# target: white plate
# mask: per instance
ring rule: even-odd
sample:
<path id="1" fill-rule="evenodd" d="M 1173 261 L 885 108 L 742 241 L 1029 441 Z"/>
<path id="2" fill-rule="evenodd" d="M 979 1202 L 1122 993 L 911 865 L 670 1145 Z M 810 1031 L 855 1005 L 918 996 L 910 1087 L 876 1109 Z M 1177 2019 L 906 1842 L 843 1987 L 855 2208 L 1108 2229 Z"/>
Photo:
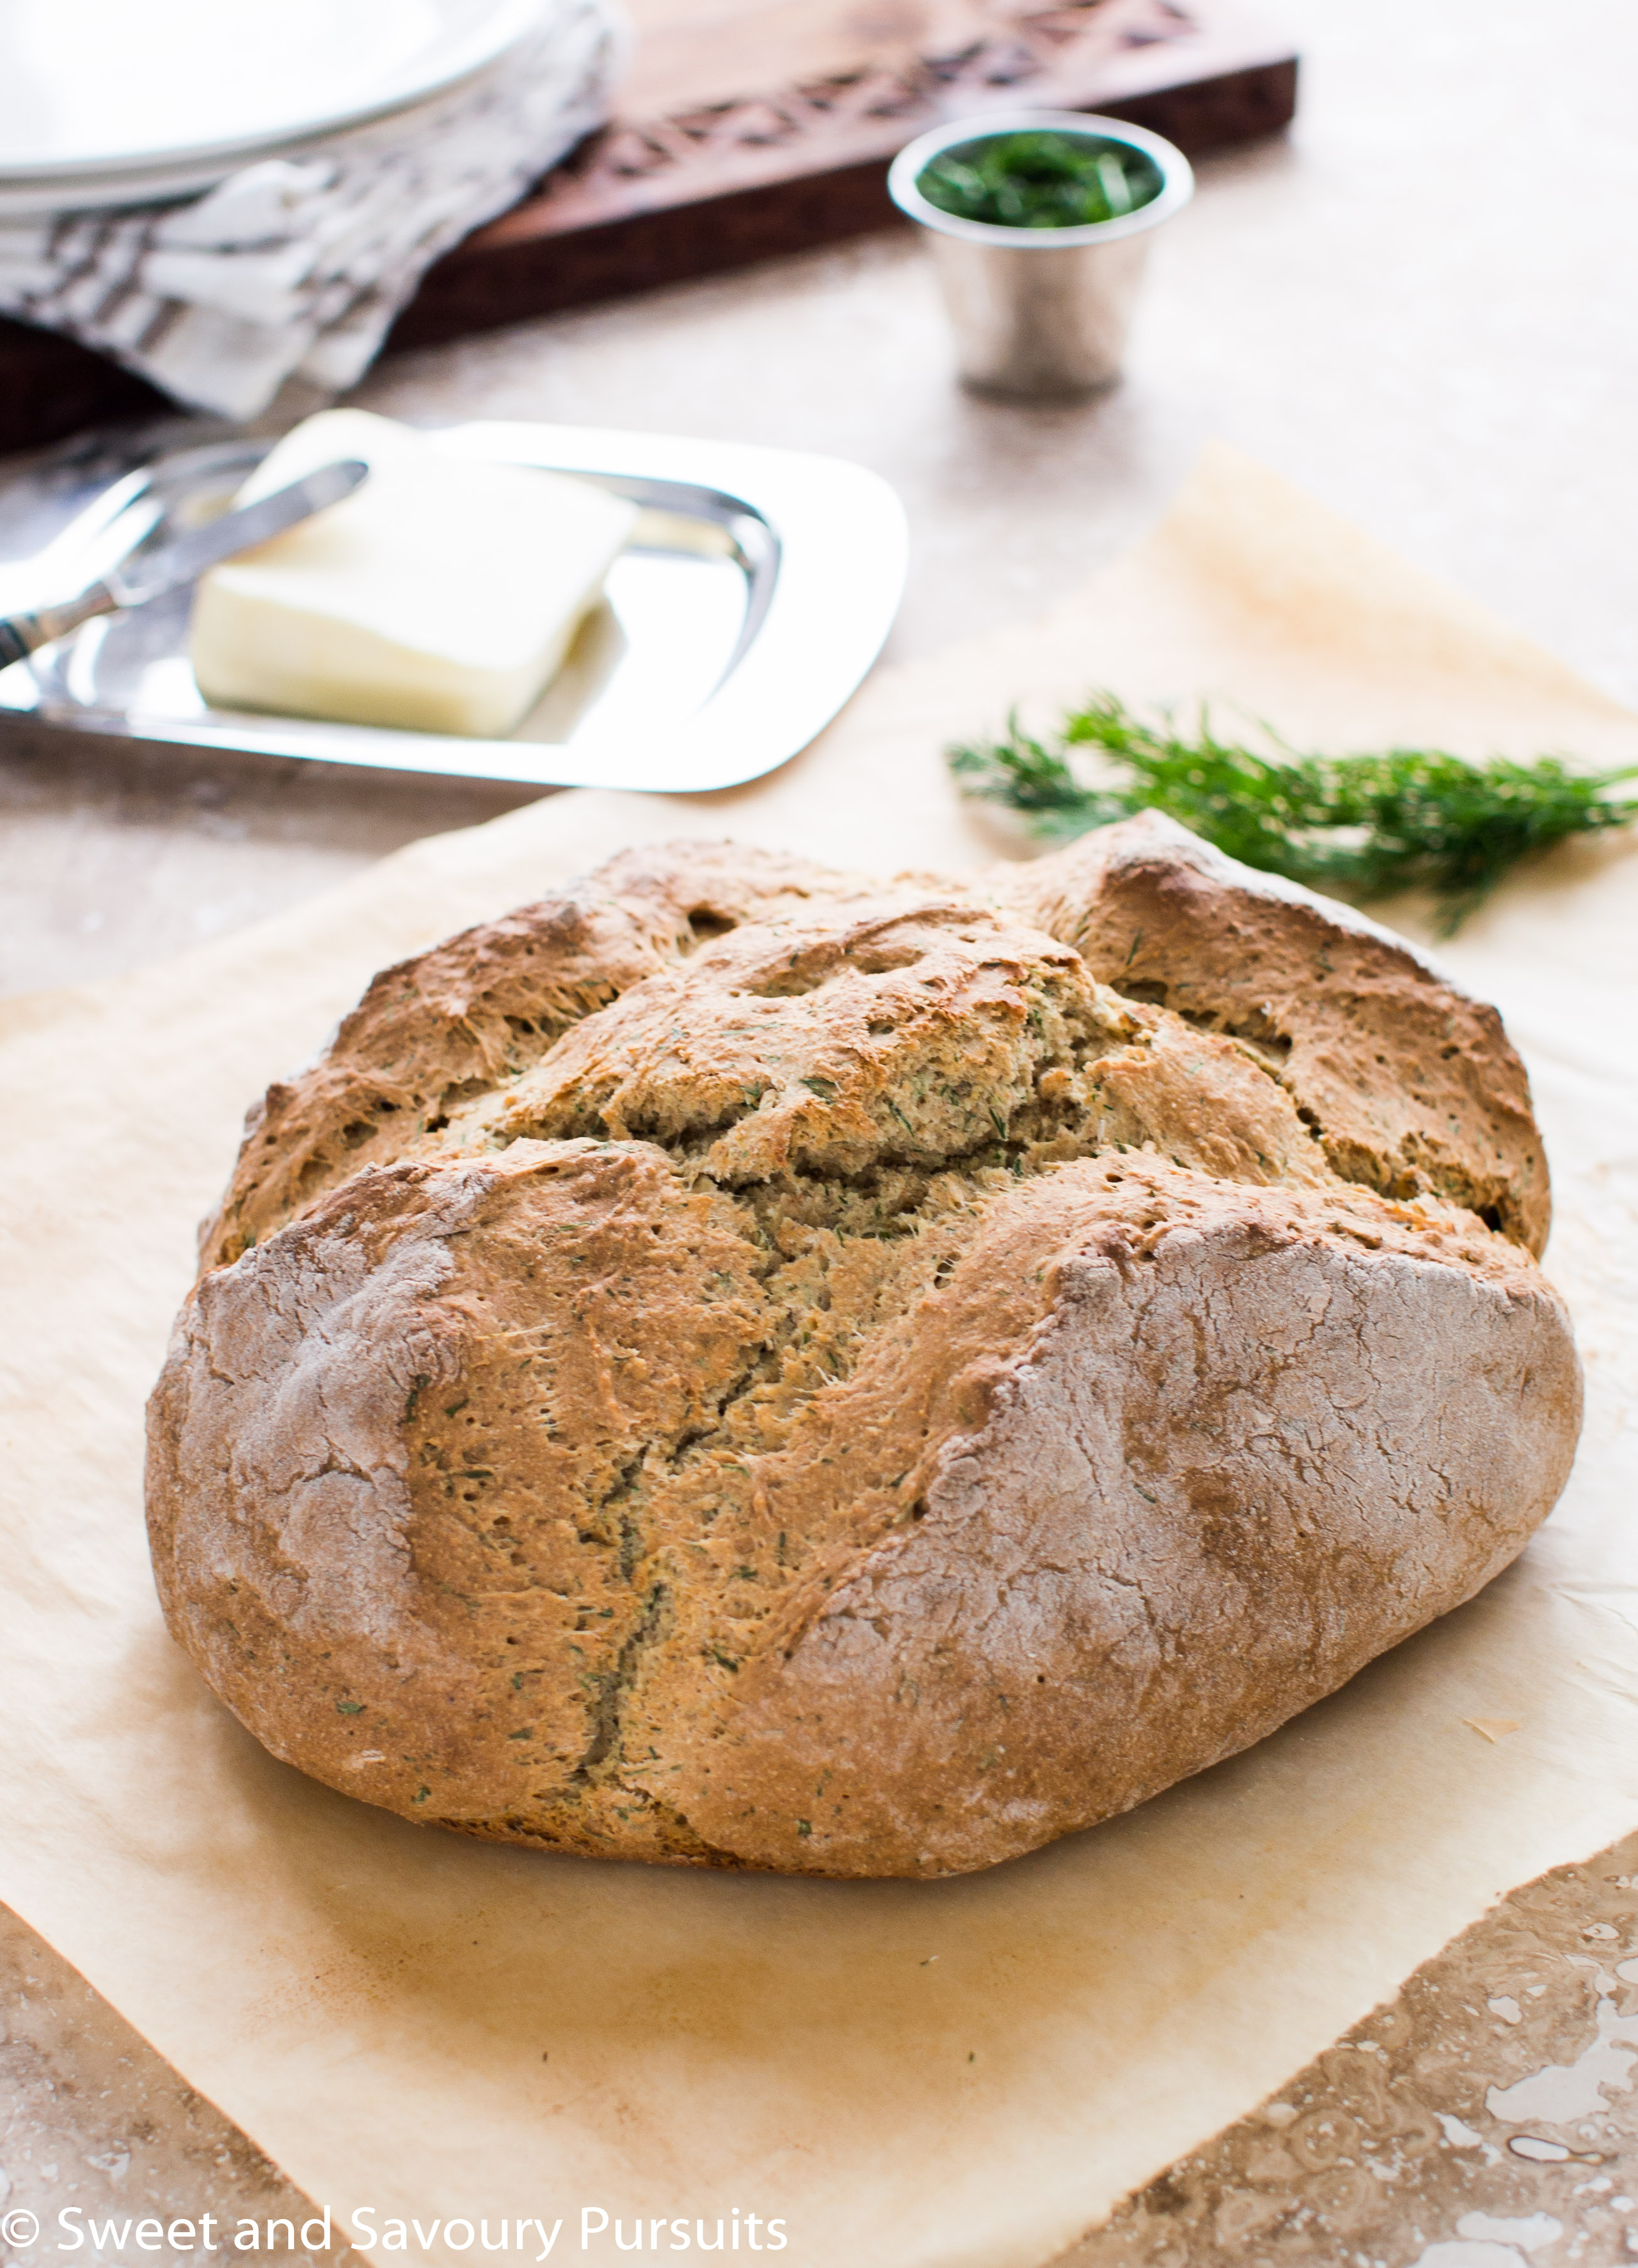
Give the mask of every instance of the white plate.
<path id="1" fill-rule="evenodd" d="M 239 161 L 300 139 L 362 123 L 422 101 L 492 63 L 540 19 L 543 0 L 0 0 L 0 182 L 16 188 L 71 183 L 71 195 L 98 202 L 126 176 Z"/>
<path id="2" fill-rule="evenodd" d="M 202 700 L 187 660 L 187 594 L 97 622 L 0 676 L 0 707 L 68 732 L 547 785 L 593 785 L 656 792 L 703 792 L 736 784 L 778 767 L 806 745 L 841 708 L 874 660 L 898 608 L 907 568 L 907 524 L 896 495 L 877 475 L 840 460 L 738 445 L 591 429 L 485 422 L 446 429 L 432 438 L 449 454 L 582 474 L 641 504 L 645 516 L 561 675 L 530 718 L 508 740 L 485 740 L 210 710 Z M 70 454 L 0 493 L 1 612 L 49 596 L 33 562 L 49 541 L 52 591 L 78 588 L 108 569 L 99 498 L 131 459 L 107 456 L 89 480 Z M 272 443 L 261 437 L 158 453 L 127 483 L 132 498 L 146 486 L 164 500 L 173 530 L 222 503 Z"/>

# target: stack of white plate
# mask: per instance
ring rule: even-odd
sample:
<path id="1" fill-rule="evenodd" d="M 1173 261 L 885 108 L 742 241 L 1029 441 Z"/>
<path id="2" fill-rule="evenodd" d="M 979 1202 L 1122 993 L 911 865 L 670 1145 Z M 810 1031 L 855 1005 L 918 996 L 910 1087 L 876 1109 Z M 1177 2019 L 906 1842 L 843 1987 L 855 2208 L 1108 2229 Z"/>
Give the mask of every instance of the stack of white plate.
<path id="1" fill-rule="evenodd" d="M 123 207 L 201 192 L 255 159 L 296 155 L 320 139 L 393 116 L 405 118 L 499 63 L 540 25 L 548 0 L 0 0 L 0 218 Z"/>

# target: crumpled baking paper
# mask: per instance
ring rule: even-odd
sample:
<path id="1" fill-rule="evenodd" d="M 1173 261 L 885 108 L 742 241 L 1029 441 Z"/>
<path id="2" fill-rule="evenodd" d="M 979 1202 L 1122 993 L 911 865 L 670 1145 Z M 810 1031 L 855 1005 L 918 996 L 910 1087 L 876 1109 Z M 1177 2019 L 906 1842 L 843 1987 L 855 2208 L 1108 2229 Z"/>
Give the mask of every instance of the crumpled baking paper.
<path id="1" fill-rule="evenodd" d="M 1210 693 L 1335 750 L 1401 741 L 1638 759 L 1638 722 L 1543 654 L 1245 460 L 1216 450 L 1150 541 L 1043 622 L 876 678 L 807 755 L 761 783 L 704 799 L 575 792 L 405 851 L 296 912 L 117 984 L 9 1003 L 0 1013 L 5 1243 L 0 1344 L 7 1375 L 0 1581 L 0 1892 L 333 2215 L 338 2237 L 418 2218 L 437 2260 L 465 2258 L 467 2220 L 527 2260 L 560 2219 L 553 2259 L 613 2258 L 641 2215 L 650 2253 L 734 2228 L 804 2268 L 1033 2268 L 1157 2170 L 1274 2089 L 1509 1888 L 1638 1824 L 1638 1546 L 1632 1521 L 1638 1366 L 1637 853 L 1627 839 L 1568 846 L 1509 885 L 1442 957 L 1502 1006 L 1529 1063 L 1556 1176 L 1558 1221 L 1548 1263 L 1576 1311 L 1590 1390 L 1584 1447 L 1562 1506 L 1514 1571 L 1269 1741 L 1120 1819 L 1005 1867 L 945 1883 L 830 1883 L 648 1869 L 482 1846 L 366 1809 L 275 1763 L 225 1714 L 163 1631 L 146 1567 L 140 1494 L 142 1408 L 191 1272 L 193 1230 L 227 1174 L 245 1105 L 267 1080 L 312 1050 L 374 968 L 645 838 L 727 834 L 865 867 L 970 865 L 994 854 L 994 835 L 950 791 L 942 743 L 1107 683 L 1136 702 Z"/>

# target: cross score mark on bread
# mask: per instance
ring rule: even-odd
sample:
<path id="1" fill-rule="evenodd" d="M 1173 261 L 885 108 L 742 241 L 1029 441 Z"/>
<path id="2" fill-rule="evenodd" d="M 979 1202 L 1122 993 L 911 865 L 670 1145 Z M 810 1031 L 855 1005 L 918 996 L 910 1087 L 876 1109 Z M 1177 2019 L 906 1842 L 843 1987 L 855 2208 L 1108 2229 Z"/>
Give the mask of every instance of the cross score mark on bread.
<path id="1" fill-rule="evenodd" d="M 217 1692 L 274 1752 L 349 1793 L 471 1833 L 599 1855 L 838 1874 L 943 1874 L 993 1863 L 1114 1813 L 1256 1740 L 1480 1586 L 1516 1555 L 1564 1484 L 1579 1423 L 1579 1373 L 1563 1308 L 1537 1268 L 1549 1195 L 1524 1074 L 1496 1018 L 1347 909 L 1248 872 L 1150 814 L 1024 868 L 878 882 L 723 844 L 627 854 L 578 887 L 381 975 L 321 1059 L 255 1113 L 151 1410 L 150 1530 L 166 1617 Z"/>

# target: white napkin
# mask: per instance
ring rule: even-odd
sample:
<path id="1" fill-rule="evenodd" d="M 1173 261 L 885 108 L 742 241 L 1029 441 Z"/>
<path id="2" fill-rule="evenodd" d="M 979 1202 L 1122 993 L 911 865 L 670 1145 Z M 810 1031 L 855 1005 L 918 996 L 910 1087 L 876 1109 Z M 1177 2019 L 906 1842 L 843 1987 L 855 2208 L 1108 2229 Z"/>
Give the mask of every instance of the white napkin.
<path id="1" fill-rule="evenodd" d="M 439 254 L 513 202 L 562 155 L 604 118 L 626 43 L 616 0 L 546 0 L 538 28 L 476 80 L 410 113 L 306 146 L 299 155 L 252 163 L 192 200 L 65 213 L 0 224 L 0 310 L 98 347 L 186 404 L 239 420 L 256 416 L 291 376 L 330 392 L 355 384 L 378 350 L 392 320 Z"/>

